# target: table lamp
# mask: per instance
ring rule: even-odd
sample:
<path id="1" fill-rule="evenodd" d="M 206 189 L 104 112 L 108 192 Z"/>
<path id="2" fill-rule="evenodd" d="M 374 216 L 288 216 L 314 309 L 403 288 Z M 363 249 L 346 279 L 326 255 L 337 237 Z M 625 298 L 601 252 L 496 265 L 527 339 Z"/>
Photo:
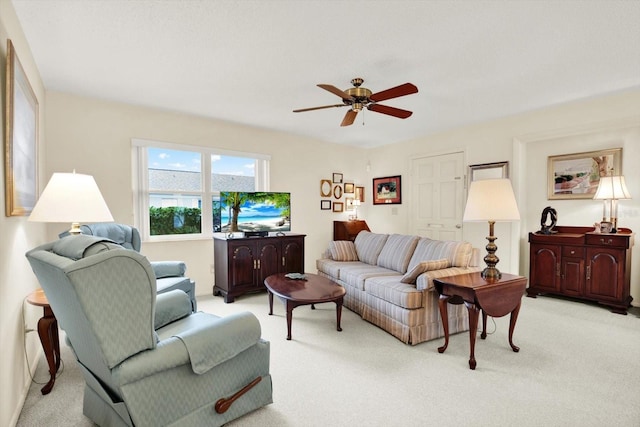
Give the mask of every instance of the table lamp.
<path id="1" fill-rule="evenodd" d="M 608 221 L 612 223 L 612 233 L 617 233 L 617 200 L 626 199 L 631 199 L 630 193 L 629 193 L 623 176 L 606 176 L 600 178 L 597 190 L 594 199 L 599 200 L 603 200 L 603 221 Z M 609 208 L 609 218 L 607 215 L 607 208 Z"/>
<path id="2" fill-rule="evenodd" d="M 519 221 L 520 217 L 510 179 L 488 179 L 471 182 L 464 214 L 463 221 L 472 222 L 489 221 L 489 234 L 487 238 L 489 242 L 486 247 L 488 254 L 483 258 L 487 266 L 480 275 L 486 280 L 497 280 L 502 276 L 496 265 L 500 260 L 495 254 L 497 247 L 494 242 L 497 238 L 494 234 L 494 222 L 504 222 Z"/>
<path id="3" fill-rule="evenodd" d="M 79 222 L 110 222 L 114 220 L 104 199 L 93 177 L 88 175 L 74 173 L 54 173 L 38 200 L 27 221 L 44 222 L 63 222 L 72 223 L 69 234 L 80 234 Z"/>

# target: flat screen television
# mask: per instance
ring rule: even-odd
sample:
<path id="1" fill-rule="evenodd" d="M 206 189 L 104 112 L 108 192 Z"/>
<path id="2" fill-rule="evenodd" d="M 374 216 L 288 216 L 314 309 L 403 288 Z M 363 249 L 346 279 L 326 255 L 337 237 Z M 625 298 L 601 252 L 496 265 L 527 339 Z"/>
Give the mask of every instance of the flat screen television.
<path id="1" fill-rule="evenodd" d="M 234 192 L 222 191 L 219 198 L 213 204 L 213 224 L 215 232 L 282 232 L 291 231 L 290 193 L 284 192 Z"/>

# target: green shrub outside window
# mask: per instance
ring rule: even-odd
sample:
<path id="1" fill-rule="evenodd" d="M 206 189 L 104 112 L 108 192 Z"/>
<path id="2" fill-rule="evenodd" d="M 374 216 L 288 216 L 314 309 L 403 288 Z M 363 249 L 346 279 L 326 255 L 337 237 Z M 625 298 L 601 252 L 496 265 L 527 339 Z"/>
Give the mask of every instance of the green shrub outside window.
<path id="1" fill-rule="evenodd" d="M 201 232 L 201 208 L 172 207 L 149 207 L 150 229 L 151 236 L 178 234 L 193 234 Z"/>

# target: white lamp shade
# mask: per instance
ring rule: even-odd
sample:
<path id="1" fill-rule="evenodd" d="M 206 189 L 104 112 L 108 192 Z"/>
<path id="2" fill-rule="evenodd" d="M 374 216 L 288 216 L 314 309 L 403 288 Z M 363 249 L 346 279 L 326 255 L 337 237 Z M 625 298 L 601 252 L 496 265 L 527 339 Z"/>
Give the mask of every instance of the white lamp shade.
<path id="1" fill-rule="evenodd" d="M 93 177 L 89 175 L 78 174 L 74 173 L 54 173 L 37 202 L 28 219 L 29 221 L 42 222 L 77 222 L 110 222 L 114 221 L 107 205 Z"/>
<path id="2" fill-rule="evenodd" d="M 598 187 L 594 199 L 602 200 L 611 199 L 631 199 L 630 193 L 629 193 L 623 176 L 606 176 L 600 178 Z"/>
<path id="3" fill-rule="evenodd" d="M 487 221 L 494 221 L 498 222 L 509 221 L 516 221 L 520 220 L 519 212 L 510 180 L 506 179 L 491 179 L 472 181 L 469 190 L 467 201 L 463 218 L 464 222 Z"/>

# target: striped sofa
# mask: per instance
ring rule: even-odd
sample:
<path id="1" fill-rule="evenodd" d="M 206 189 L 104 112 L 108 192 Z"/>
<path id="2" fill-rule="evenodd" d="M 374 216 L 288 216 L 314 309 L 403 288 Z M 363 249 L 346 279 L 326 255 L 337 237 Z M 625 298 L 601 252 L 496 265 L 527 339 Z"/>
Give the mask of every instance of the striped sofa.
<path id="1" fill-rule="evenodd" d="M 344 305 L 364 319 L 380 327 L 405 343 L 413 345 L 444 336 L 438 305 L 438 295 L 434 288 L 432 279 L 482 270 L 478 265 L 479 252 L 469 242 L 434 240 L 421 236 L 393 234 L 379 234 L 361 230 L 354 241 L 332 241 L 323 258 L 316 260 L 318 273 L 344 286 L 346 290 Z M 451 334 L 468 330 L 468 315 L 464 305 L 450 305 L 448 311 L 449 330 Z"/>

